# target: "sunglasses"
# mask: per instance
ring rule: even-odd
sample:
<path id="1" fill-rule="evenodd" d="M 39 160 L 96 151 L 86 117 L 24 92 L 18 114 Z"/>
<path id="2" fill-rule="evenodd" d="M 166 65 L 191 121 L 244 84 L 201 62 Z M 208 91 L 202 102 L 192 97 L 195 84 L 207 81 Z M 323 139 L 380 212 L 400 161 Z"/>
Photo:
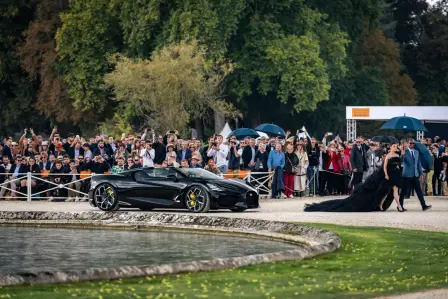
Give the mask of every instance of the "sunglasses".
<path id="1" fill-rule="evenodd" d="M 409 144 L 414 144 L 414 142 L 410 142 Z"/>

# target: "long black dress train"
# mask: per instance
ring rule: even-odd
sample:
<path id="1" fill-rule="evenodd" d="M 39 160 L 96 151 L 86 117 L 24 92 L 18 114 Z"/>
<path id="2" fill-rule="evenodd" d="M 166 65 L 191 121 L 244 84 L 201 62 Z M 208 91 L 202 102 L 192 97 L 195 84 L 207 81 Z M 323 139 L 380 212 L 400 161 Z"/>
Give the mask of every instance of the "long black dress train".
<path id="1" fill-rule="evenodd" d="M 384 211 L 389 208 L 393 200 L 393 192 L 392 187 L 401 185 L 400 157 L 393 157 L 389 159 L 387 168 L 388 172 L 389 180 L 386 180 L 383 168 L 379 169 L 367 178 L 364 183 L 358 184 L 355 188 L 354 192 L 348 197 L 344 199 L 338 199 L 305 205 L 304 211 L 309 212 L 315 212 L 319 211 L 326 212 L 364 212 L 379 211 L 379 206 L 382 200 L 386 197 L 386 199 L 382 206 Z"/>

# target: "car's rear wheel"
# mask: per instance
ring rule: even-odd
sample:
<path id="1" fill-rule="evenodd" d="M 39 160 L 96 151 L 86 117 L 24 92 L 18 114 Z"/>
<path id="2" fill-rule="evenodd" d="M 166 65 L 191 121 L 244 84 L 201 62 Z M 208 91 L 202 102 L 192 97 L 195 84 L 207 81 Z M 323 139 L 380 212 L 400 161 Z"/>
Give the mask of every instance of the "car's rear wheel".
<path id="1" fill-rule="evenodd" d="M 237 207 L 235 208 L 234 208 L 229 209 L 233 212 L 242 212 L 246 211 L 246 208 Z"/>
<path id="2" fill-rule="evenodd" d="M 189 211 L 196 213 L 207 212 L 210 210 L 210 197 L 207 191 L 203 187 L 196 185 L 191 187 L 186 191 L 185 196 L 185 205 Z"/>
<path id="3" fill-rule="evenodd" d="M 115 211 L 119 209 L 119 203 L 118 196 L 117 192 L 113 186 L 107 183 L 98 186 L 95 190 L 94 197 L 95 203 L 98 208 L 103 211 Z"/>

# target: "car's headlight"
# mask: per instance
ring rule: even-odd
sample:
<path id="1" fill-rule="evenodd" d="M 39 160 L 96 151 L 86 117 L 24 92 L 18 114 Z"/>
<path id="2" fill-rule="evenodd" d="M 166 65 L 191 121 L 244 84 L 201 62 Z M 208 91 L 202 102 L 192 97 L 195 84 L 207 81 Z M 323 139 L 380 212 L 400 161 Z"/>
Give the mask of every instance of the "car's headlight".
<path id="1" fill-rule="evenodd" d="M 207 183 L 207 185 L 211 190 L 216 191 L 223 191 L 221 188 L 216 185 L 211 183 Z"/>

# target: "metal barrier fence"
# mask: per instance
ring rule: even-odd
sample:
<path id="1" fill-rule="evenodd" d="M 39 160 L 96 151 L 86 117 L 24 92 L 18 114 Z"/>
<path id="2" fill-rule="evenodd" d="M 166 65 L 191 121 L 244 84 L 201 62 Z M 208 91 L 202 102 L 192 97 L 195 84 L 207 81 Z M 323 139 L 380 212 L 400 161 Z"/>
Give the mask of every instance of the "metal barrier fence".
<path id="1" fill-rule="evenodd" d="M 0 199 L 6 198 L 5 193 L 10 190 L 13 199 L 25 199 L 30 202 L 33 199 L 67 199 L 67 196 L 59 196 L 62 190 L 70 191 L 79 196 L 84 197 L 88 197 L 86 185 L 88 187 L 87 181 L 96 174 L 92 173 L 82 172 L 81 174 L 59 173 L 52 174 L 47 171 L 40 173 L 19 173 L 16 178 L 6 179 L 4 183 L 0 183 Z M 244 180 L 252 185 L 259 193 L 270 194 L 271 190 L 269 184 L 273 177 L 275 172 L 260 172 L 245 170 L 238 170 L 223 174 L 223 178 L 238 178 Z M 315 195 L 318 193 L 316 187 L 319 183 L 316 178 L 317 174 L 326 171 L 319 171 L 317 168 L 313 170 L 313 175 L 310 179 L 306 178 L 306 188 L 305 192 L 311 192 Z M 75 174 L 79 179 L 67 181 L 56 182 L 52 177 L 73 177 Z M 11 176 L 11 173 L 2 173 L 0 176 Z M 313 190 L 310 190 L 311 183 L 313 183 Z M 20 190 L 26 187 L 25 193 Z M 54 193 L 53 196 L 45 196 Z"/>
<path id="2" fill-rule="evenodd" d="M 49 173 L 45 171 L 41 173 L 22 173 L 16 174 L 18 177 L 7 178 L 4 182 L 0 184 L 0 199 L 7 198 L 5 195 L 6 191 L 11 191 L 11 199 L 25 199 L 30 202 L 33 199 L 67 199 L 67 196 L 58 196 L 62 193 L 61 190 L 66 190 L 72 192 L 77 196 L 84 197 L 89 195 L 81 190 L 85 190 L 83 183 L 90 179 L 95 173 L 89 173 L 74 174 L 66 173 Z M 66 181 L 63 179 L 58 182 L 53 177 L 61 178 L 62 177 L 73 178 L 74 175 L 78 178 L 74 180 Z M 1 176 L 11 176 L 13 173 L 5 173 L 0 175 Z M 22 188 L 26 188 L 26 193 L 22 192 Z M 53 194 L 56 196 L 44 196 L 49 194 Z"/>

